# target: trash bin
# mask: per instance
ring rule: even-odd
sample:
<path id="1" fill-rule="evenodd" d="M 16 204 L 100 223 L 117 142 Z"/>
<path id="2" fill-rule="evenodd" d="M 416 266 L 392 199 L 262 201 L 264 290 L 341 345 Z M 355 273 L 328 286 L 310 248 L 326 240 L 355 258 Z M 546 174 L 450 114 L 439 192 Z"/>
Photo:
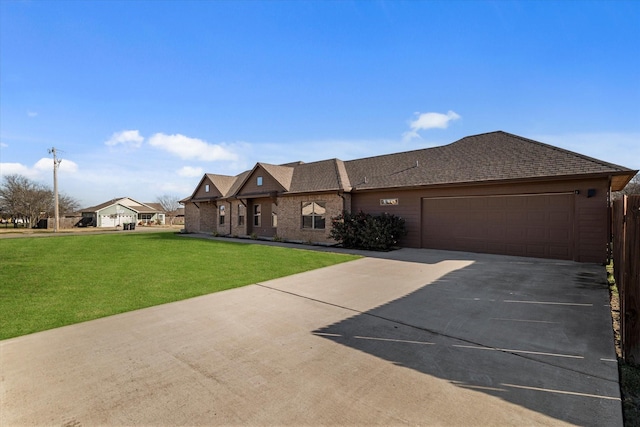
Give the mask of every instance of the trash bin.
<path id="1" fill-rule="evenodd" d="M 135 224 L 136 226 L 135 222 L 131 222 L 133 223 L 130 223 L 130 228 L 131 230 L 135 230 Z"/>
<path id="2" fill-rule="evenodd" d="M 129 230 L 129 223 L 124 223 L 123 226 L 123 230 Z"/>

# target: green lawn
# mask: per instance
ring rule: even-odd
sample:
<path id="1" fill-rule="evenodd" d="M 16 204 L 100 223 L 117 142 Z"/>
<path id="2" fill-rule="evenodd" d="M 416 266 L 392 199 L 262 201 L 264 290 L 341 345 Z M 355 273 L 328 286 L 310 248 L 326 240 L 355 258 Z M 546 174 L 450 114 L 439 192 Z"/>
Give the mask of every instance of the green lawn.
<path id="1" fill-rule="evenodd" d="M 296 249 L 189 238 L 165 232 L 155 233 L 142 233 L 26 238 L 0 240 L 0 339 L 4 339 L 138 309 L 224 290 L 352 260 L 355 256 Z"/>

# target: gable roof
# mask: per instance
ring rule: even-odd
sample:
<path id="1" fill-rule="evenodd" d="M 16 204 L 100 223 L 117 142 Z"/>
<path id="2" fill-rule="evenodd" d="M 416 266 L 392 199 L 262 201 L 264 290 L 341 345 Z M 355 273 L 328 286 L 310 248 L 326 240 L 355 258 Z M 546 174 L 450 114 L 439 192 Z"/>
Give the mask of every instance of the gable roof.
<path id="1" fill-rule="evenodd" d="M 283 166 L 274 165 L 263 163 L 258 163 L 259 167 L 260 166 L 268 173 L 287 191 L 288 191 L 291 185 L 294 167 L 281 165 Z"/>
<path id="2" fill-rule="evenodd" d="M 502 131 L 496 131 L 467 137 L 447 145 L 347 161 L 332 159 L 309 163 L 295 162 L 279 165 L 257 163 L 253 168 L 234 177 L 210 174 L 204 175 L 217 185 L 223 198 L 234 197 L 256 169 L 261 168 L 272 176 L 284 189 L 283 194 L 309 193 L 328 191 L 350 191 L 423 186 L 551 178 L 566 178 L 596 176 L 612 176 L 612 190 L 620 190 L 639 172 L 624 167 Z M 185 200 L 193 199 L 195 193 Z"/>
<path id="3" fill-rule="evenodd" d="M 209 179 L 222 195 L 222 196 L 226 196 L 236 179 L 236 177 L 224 175 L 212 174 L 205 174 Z"/>
<path id="4" fill-rule="evenodd" d="M 227 196 L 236 195 L 242 185 L 246 180 L 252 172 L 252 170 L 247 170 L 236 176 L 233 184 L 230 188 L 228 194 L 227 192 Z"/>
<path id="5" fill-rule="evenodd" d="M 98 205 L 91 207 L 86 208 L 81 210 L 81 212 L 97 212 L 108 207 L 118 204 L 125 206 L 139 213 L 154 213 L 162 211 L 161 209 L 159 210 L 147 204 L 139 202 L 127 197 L 122 197 L 120 198 L 116 198 Z"/>
<path id="6" fill-rule="evenodd" d="M 213 200 L 225 197 L 235 182 L 237 177 L 217 174 L 206 173 L 202 177 L 198 184 L 190 196 L 180 201 L 180 204 L 190 200 L 195 201 L 200 201 Z M 214 186 L 218 193 L 212 192 L 204 197 L 196 197 L 203 184 L 207 180 Z"/>

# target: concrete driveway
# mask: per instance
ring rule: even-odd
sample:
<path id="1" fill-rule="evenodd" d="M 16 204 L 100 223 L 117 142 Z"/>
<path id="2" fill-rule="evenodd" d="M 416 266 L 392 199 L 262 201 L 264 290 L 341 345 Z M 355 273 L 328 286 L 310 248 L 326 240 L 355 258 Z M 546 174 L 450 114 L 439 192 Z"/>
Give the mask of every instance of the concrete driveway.
<path id="1" fill-rule="evenodd" d="M 618 378 L 604 269 L 592 264 L 437 251 L 405 249 L 263 283 L 39 333 L 0 342 L 0 425 L 29 425 L 461 425 L 565 425 L 622 426 Z"/>

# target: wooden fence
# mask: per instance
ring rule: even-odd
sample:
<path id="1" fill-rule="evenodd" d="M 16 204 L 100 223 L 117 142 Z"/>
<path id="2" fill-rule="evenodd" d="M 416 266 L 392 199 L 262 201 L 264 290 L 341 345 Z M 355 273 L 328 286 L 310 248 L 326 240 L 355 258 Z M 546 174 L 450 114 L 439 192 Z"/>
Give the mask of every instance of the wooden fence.
<path id="1" fill-rule="evenodd" d="M 627 363 L 640 364 L 640 195 L 630 195 L 614 201 L 613 206 L 613 247 L 614 275 L 620 298 L 621 345 L 623 358 Z"/>

